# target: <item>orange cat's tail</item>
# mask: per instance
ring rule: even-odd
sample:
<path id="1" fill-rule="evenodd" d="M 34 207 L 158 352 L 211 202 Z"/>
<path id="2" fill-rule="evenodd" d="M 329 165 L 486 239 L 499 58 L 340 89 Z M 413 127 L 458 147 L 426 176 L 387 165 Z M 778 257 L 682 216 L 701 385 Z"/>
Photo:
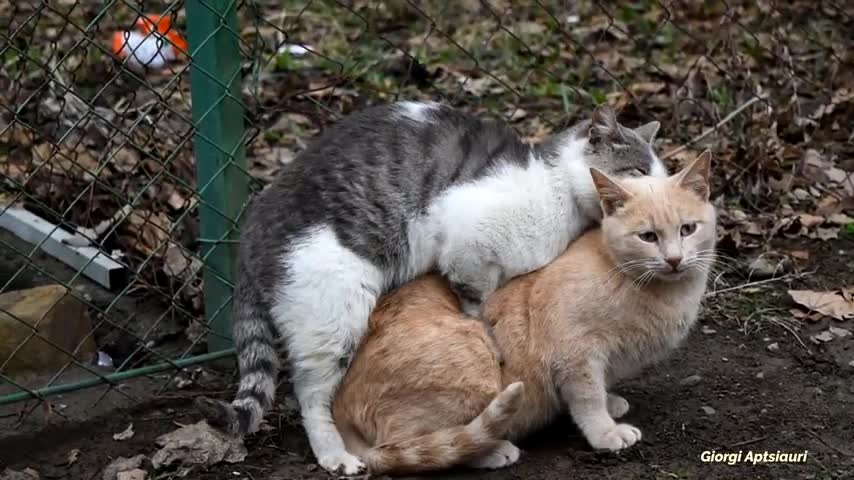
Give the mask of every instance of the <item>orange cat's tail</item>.
<path id="1" fill-rule="evenodd" d="M 448 428 L 403 441 L 381 445 L 371 448 L 362 454 L 362 460 L 372 474 L 411 474 L 444 469 L 471 461 L 492 451 L 509 434 L 510 420 L 522 404 L 523 382 L 517 382 L 508 386 L 492 400 L 488 406 L 473 420 L 466 425 Z"/>

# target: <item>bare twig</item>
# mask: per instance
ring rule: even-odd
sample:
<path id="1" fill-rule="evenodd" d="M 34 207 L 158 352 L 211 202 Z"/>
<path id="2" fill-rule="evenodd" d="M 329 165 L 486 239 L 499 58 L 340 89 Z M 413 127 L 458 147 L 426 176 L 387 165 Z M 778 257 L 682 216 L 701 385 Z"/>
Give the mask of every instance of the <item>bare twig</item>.
<path id="1" fill-rule="evenodd" d="M 695 137 L 685 144 L 663 155 L 661 159 L 666 159 L 685 151 L 689 146 L 698 142 L 718 130 L 724 125 L 729 122 L 754 103 L 761 100 L 765 100 L 766 96 L 756 95 L 735 110 L 730 113 L 719 122 L 715 126 L 704 131 L 699 135 Z"/>
<path id="2" fill-rule="evenodd" d="M 706 293 L 705 298 L 713 297 L 719 294 L 743 289 L 779 281 L 794 279 L 799 279 L 814 274 L 815 270 L 801 273 L 794 273 L 772 278 L 750 282 Z"/>
<path id="3" fill-rule="evenodd" d="M 854 453 L 847 452 L 837 447 L 832 445 L 822 438 L 819 434 L 814 431 L 810 429 L 806 429 L 806 431 L 823 444 L 841 455 L 849 457 L 854 457 Z"/>
<path id="4" fill-rule="evenodd" d="M 769 318 L 768 321 L 782 328 L 792 335 L 799 343 L 804 350 L 811 356 L 812 354 L 811 350 L 807 346 L 792 326 L 788 325 L 784 321 L 777 318 Z"/>
<path id="5" fill-rule="evenodd" d="M 761 441 L 767 438 L 767 435 L 739 442 L 729 445 L 729 448 L 733 448 L 751 444 Z"/>

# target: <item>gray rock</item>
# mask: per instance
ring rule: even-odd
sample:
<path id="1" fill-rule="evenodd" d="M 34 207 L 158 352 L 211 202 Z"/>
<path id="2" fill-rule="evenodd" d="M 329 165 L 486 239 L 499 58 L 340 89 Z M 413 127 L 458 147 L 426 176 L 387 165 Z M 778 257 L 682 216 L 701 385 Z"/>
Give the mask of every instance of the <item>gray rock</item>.
<path id="1" fill-rule="evenodd" d="M 709 416 L 714 415 L 716 414 L 716 410 L 709 406 L 705 406 L 705 405 L 700 407 L 700 408 L 705 415 Z"/>
<path id="2" fill-rule="evenodd" d="M 683 386 L 692 386 L 696 385 L 701 382 L 702 378 L 701 376 L 695 374 L 684 378 L 683 379 L 679 381 L 679 384 Z"/>
<path id="3" fill-rule="evenodd" d="M 791 262 L 784 257 L 770 256 L 763 255 L 754 259 L 748 264 L 747 273 L 751 279 L 764 279 L 776 277 L 784 274 L 791 270 Z"/>
<path id="4" fill-rule="evenodd" d="M 775 352 L 779 350 L 779 344 L 776 342 L 770 344 L 766 347 L 768 351 L 773 352 Z"/>
<path id="5" fill-rule="evenodd" d="M 830 333 L 838 337 L 843 338 L 852 335 L 851 331 L 844 328 L 842 328 L 831 326 L 828 330 Z"/>
<path id="6" fill-rule="evenodd" d="M 835 337 L 833 333 L 828 330 L 824 331 L 819 333 L 820 334 L 813 335 L 809 337 L 813 343 L 818 344 L 832 341 Z"/>

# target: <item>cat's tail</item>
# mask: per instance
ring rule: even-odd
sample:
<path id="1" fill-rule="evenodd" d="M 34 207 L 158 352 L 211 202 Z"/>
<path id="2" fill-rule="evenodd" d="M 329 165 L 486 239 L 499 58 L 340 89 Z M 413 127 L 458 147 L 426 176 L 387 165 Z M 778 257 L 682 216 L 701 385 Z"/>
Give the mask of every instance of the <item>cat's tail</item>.
<path id="1" fill-rule="evenodd" d="M 195 403 L 196 407 L 211 425 L 233 435 L 242 436 L 257 431 L 263 419 L 265 412 L 272 407 L 276 388 L 276 382 L 279 370 L 279 358 L 275 344 L 275 334 L 270 323 L 266 321 L 257 309 L 258 303 L 241 297 L 240 293 L 246 293 L 247 288 L 239 288 L 235 296 L 236 306 L 236 315 L 233 333 L 240 376 L 239 388 L 234 400 L 229 403 L 201 396 L 196 398 Z"/>
<path id="2" fill-rule="evenodd" d="M 492 400 L 488 406 L 473 420 L 466 425 L 447 428 L 407 440 L 376 446 L 361 453 L 362 459 L 372 474 L 412 474 L 443 469 L 469 462 L 494 450 L 508 436 L 512 418 L 522 405 L 524 387 L 522 382 L 517 382 L 508 386 Z"/>

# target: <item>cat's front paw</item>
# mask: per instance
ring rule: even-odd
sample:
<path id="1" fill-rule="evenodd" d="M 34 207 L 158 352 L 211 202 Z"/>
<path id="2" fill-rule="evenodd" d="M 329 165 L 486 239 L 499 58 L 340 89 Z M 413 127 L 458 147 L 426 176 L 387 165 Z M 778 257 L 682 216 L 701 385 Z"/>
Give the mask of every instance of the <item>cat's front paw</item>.
<path id="1" fill-rule="evenodd" d="M 345 451 L 341 451 L 336 455 L 325 455 L 318 459 L 318 464 L 325 470 L 334 475 L 352 476 L 364 474 L 366 471 L 366 466 L 361 460 Z"/>
<path id="2" fill-rule="evenodd" d="M 466 315 L 477 319 L 481 318 L 483 303 L 477 300 L 463 299 L 461 302 L 461 309 Z"/>
<path id="3" fill-rule="evenodd" d="M 467 315 L 477 319 L 480 319 L 483 304 L 482 299 L 483 295 L 478 289 L 464 282 L 452 282 L 451 286 L 459 301 L 462 311 Z"/>
<path id="4" fill-rule="evenodd" d="M 601 434 L 588 438 L 588 441 L 593 448 L 614 451 L 622 450 L 631 446 L 641 440 L 641 431 L 635 427 L 628 424 L 616 424 L 615 426 Z"/>
<path id="5" fill-rule="evenodd" d="M 509 441 L 504 440 L 499 443 L 494 450 L 480 457 L 476 458 L 468 463 L 470 467 L 482 469 L 496 469 L 510 466 L 518 461 L 521 453 L 519 449 Z"/>
<path id="6" fill-rule="evenodd" d="M 607 397 L 607 410 L 610 416 L 615 419 L 622 417 L 629 411 L 630 407 L 628 401 L 624 398 L 618 395 L 609 393 Z"/>

